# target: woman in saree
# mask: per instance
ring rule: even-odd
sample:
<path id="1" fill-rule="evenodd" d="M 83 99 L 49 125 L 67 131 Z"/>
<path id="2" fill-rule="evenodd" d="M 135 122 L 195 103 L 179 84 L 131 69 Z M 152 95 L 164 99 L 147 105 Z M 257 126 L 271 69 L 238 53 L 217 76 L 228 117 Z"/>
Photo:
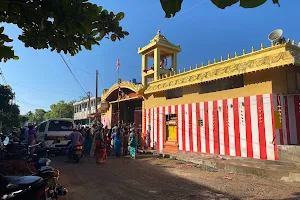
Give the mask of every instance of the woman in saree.
<path id="1" fill-rule="evenodd" d="M 95 142 L 96 150 L 95 148 L 96 158 L 96 162 L 97 164 L 104 163 L 107 157 L 106 150 L 106 143 L 104 133 L 104 129 L 100 128 L 95 134 Z"/>
<path id="2" fill-rule="evenodd" d="M 84 152 L 89 155 L 90 153 L 91 147 L 93 140 L 91 133 L 91 129 L 88 129 L 87 132 L 84 144 Z"/>
<path id="3" fill-rule="evenodd" d="M 130 154 L 131 158 L 135 159 L 136 157 L 136 156 L 137 140 L 134 132 L 134 128 L 131 128 L 130 131 L 129 142 Z"/>
<path id="4" fill-rule="evenodd" d="M 118 129 L 116 133 L 116 135 L 114 139 L 114 151 L 116 155 L 116 157 L 120 157 L 122 149 L 122 141 L 120 137 L 120 130 Z"/>

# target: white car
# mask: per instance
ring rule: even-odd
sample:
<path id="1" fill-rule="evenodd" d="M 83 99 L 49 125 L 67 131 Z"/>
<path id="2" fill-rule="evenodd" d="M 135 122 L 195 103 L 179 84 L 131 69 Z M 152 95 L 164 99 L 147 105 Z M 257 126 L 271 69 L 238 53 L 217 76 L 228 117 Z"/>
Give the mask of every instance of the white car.
<path id="1" fill-rule="evenodd" d="M 73 132 L 73 128 L 77 127 L 76 126 L 73 120 L 74 119 L 62 118 L 58 118 L 54 119 L 50 119 L 41 123 L 38 128 L 37 135 L 37 141 L 39 142 L 43 142 L 45 148 L 52 149 L 60 150 L 66 148 L 69 141 L 65 139 L 65 136 L 69 136 L 69 134 Z"/>

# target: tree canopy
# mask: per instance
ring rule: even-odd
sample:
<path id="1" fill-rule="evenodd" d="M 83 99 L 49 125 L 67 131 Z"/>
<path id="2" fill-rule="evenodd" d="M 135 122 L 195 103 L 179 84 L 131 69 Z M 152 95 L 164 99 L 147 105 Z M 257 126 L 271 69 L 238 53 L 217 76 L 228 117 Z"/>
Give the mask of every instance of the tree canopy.
<path id="1" fill-rule="evenodd" d="M 122 29 L 120 22 L 124 17 L 124 13 L 120 12 L 116 14 L 108 11 L 99 6 L 91 3 L 86 0 L 61 0 L 57 1 L 53 0 L 0 0 L 0 22 L 17 25 L 22 30 L 22 34 L 17 38 L 24 43 L 25 47 L 31 47 L 35 49 L 46 49 L 50 48 L 53 51 L 68 53 L 74 55 L 82 50 L 82 46 L 86 49 L 91 50 L 93 45 L 100 45 L 100 42 L 104 37 L 109 38 L 113 41 L 119 40 L 130 34 Z M 18 59 L 11 46 L 5 44 L 13 41 L 8 36 L 4 34 L 4 27 L 0 27 L 0 60 L 5 62 L 9 59 Z"/>
<path id="2" fill-rule="evenodd" d="M 35 109 L 34 113 L 30 111 L 24 116 L 23 116 L 26 120 L 27 118 L 28 123 L 33 124 L 38 124 L 45 120 L 44 115 L 45 117 L 46 111 L 42 109 Z"/>
<path id="3" fill-rule="evenodd" d="M 219 8 L 224 9 L 235 4 L 239 3 L 239 5 L 243 8 L 255 8 L 262 5 L 268 1 L 266 0 L 211 0 L 211 2 Z M 181 10 L 181 7 L 183 0 L 160 0 L 162 7 L 165 12 L 167 18 L 170 18 L 175 16 L 175 14 Z M 273 3 L 278 5 L 279 6 L 280 6 L 279 1 L 280 0 L 272 0 Z"/>
<path id="4" fill-rule="evenodd" d="M 116 14 L 108 11 L 97 5 L 91 3 L 87 0 L 61 0 L 57 1 L 53 0 L 0 0 L 0 22 L 17 25 L 22 30 L 22 34 L 17 38 L 24 43 L 25 47 L 31 47 L 35 49 L 51 49 L 51 51 L 63 52 L 66 54 L 74 55 L 84 48 L 91 51 L 93 45 L 100 45 L 100 42 L 104 37 L 109 38 L 113 41 L 119 40 L 130 34 L 122 29 L 120 22 L 124 17 L 124 13 L 120 12 Z M 5 62 L 10 59 L 18 59 L 14 52 L 13 47 L 6 44 L 13 41 L 4 32 L 3 25 L 0 29 L 0 62 Z M 219 8 L 224 9 L 229 6 L 239 3 L 242 8 L 254 8 L 263 5 L 268 0 L 211 0 L 211 2 Z M 180 11 L 183 0 L 159 0 L 165 13 L 167 18 L 174 17 L 176 13 Z M 279 0 L 272 0 L 273 3 L 279 5 Z"/>
<path id="5" fill-rule="evenodd" d="M 18 117 L 22 120 L 23 124 L 24 124 L 23 120 L 28 121 L 28 123 L 37 125 L 41 123 L 42 121 L 53 118 L 73 118 L 73 101 L 67 103 L 62 100 L 63 101 L 59 101 L 57 104 L 53 104 L 50 106 L 51 110 L 50 111 L 46 111 L 42 109 L 35 109 L 34 113 L 30 111 L 23 116 Z"/>
<path id="6" fill-rule="evenodd" d="M 58 104 L 53 104 L 50 106 L 51 110 L 45 114 L 45 119 L 56 118 L 73 118 L 73 105 L 74 101 L 68 102 L 66 104 L 66 102 L 62 100 L 57 103 Z"/>
<path id="7" fill-rule="evenodd" d="M 18 119 L 20 111 L 18 105 L 16 105 L 13 101 L 14 97 L 14 93 L 12 91 L 11 87 L 6 85 L 1 85 L 0 83 L 0 128 L 3 133 L 8 133 L 8 132 L 13 130 L 14 127 L 18 127 L 19 123 L 19 119 Z"/>

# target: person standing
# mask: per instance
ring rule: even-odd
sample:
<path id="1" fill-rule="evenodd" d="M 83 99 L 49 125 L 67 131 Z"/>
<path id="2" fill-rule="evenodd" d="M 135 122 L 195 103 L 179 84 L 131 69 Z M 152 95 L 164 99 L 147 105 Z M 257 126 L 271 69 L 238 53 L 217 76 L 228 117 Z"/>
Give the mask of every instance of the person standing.
<path id="1" fill-rule="evenodd" d="M 125 157 L 128 153 L 128 149 L 129 135 L 129 131 L 126 126 L 125 128 L 124 126 L 123 131 L 123 154 Z"/>
<path id="2" fill-rule="evenodd" d="M 86 131 L 84 127 L 82 127 L 80 131 L 80 132 L 82 135 L 82 144 L 84 150 L 84 146 L 87 135 Z"/>
<path id="3" fill-rule="evenodd" d="M 36 132 L 33 125 L 28 125 L 29 130 L 28 131 L 28 144 L 31 145 L 35 145 L 36 143 Z M 30 153 L 32 155 L 33 155 L 36 149 L 36 147 L 32 147 L 34 148 L 31 148 Z"/>
<path id="4" fill-rule="evenodd" d="M 137 141 L 134 131 L 134 128 L 131 128 L 130 131 L 129 142 L 130 150 L 130 154 L 131 158 L 135 159 L 136 157 Z"/>
<path id="5" fill-rule="evenodd" d="M 121 130 L 117 129 L 116 135 L 114 139 L 114 150 L 116 157 L 120 157 L 122 150 L 122 141 L 120 137 L 120 131 Z"/>
<path id="6" fill-rule="evenodd" d="M 91 142 L 90 156 L 93 157 L 95 153 L 95 147 L 96 149 L 95 144 L 95 137 L 94 137 L 96 132 L 98 131 L 98 126 L 97 128 L 96 122 L 95 122 L 92 127 L 91 131 L 92 143 Z"/>
<path id="7" fill-rule="evenodd" d="M 95 134 L 95 145 L 96 147 L 95 151 L 96 155 L 96 162 L 97 164 L 104 163 L 107 157 L 106 150 L 106 143 L 105 139 L 104 132 L 103 128 L 99 128 L 99 129 Z"/>

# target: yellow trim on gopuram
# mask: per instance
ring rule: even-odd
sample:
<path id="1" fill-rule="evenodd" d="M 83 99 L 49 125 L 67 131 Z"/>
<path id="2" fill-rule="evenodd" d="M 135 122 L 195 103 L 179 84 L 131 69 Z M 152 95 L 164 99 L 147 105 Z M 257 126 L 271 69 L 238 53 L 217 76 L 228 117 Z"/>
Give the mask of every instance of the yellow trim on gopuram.
<path id="1" fill-rule="evenodd" d="M 120 88 L 126 88 L 132 90 L 134 92 L 138 93 L 144 88 L 142 84 L 137 84 L 130 82 L 126 81 L 122 81 L 120 84 Z M 106 102 L 106 100 L 111 94 L 111 93 L 119 88 L 119 84 L 117 83 L 115 84 L 109 89 L 104 93 L 102 94 L 101 98 L 101 102 Z"/>
<path id="2" fill-rule="evenodd" d="M 211 64 L 208 60 L 208 65 L 204 66 L 204 64 L 200 67 L 196 66 L 193 70 L 192 65 L 189 70 L 184 69 L 182 73 L 171 72 L 160 79 L 155 81 L 150 82 L 144 92 L 144 94 L 149 94 L 162 91 L 171 89 L 215 80 L 252 72 L 262 70 L 294 64 L 295 65 L 300 65 L 300 42 L 298 46 L 295 45 L 294 41 L 266 48 L 262 44 L 260 50 L 255 51 L 253 46 L 251 53 L 246 54 L 245 50 L 243 50 L 243 55 L 238 56 L 236 52 L 234 58 L 231 58 L 229 54 L 226 60 L 221 56 L 221 61 L 217 62 L 215 58 Z"/>

